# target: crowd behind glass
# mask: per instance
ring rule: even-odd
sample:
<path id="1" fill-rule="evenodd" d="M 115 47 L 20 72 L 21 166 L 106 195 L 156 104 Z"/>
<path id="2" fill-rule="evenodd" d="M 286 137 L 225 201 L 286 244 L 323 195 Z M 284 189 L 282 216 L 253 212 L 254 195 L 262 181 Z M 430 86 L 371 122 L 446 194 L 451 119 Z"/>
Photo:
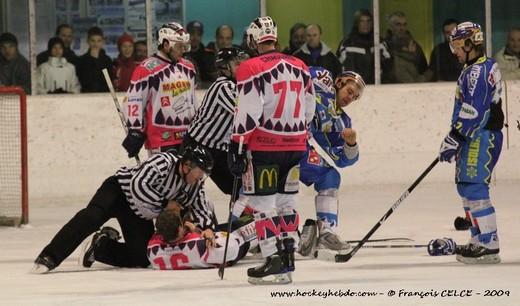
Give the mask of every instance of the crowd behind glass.
<path id="1" fill-rule="evenodd" d="M 74 39 L 74 28 L 68 24 L 61 24 L 56 28 L 55 37 L 49 38 L 47 48 L 37 55 L 36 94 L 107 92 L 108 88 L 101 72 L 104 68 L 108 69 L 116 91 L 126 91 L 130 83 L 131 76 L 135 67 L 148 56 L 146 40 L 136 41 L 129 33 L 122 33 L 117 42 L 119 54 L 113 60 L 104 51 L 105 38 L 102 28 L 95 26 L 90 28 L 87 33 L 88 50 L 82 55 L 76 54 L 70 46 Z M 436 45 L 428 57 L 408 27 L 406 15 L 400 11 L 395 11 L 386 17 L 387 30 L 382 33 L 380 43 L 381 83 L 400 83 L 446 81 L 455 81 L 463 68 L 449 48 L 448 39 L 449 34 L 459 21 L 448 17 L 442 24 L 444 41 Z M 309 66 L 321 66 L 331 71 L 334 76 L 345 70 L 352 70 L 358 72 L 368 84 L 375 84 L 373 17 L 369 9 L 362 9 L 355 12 L 352 28 L 334 50 L 322 40 L 322 27 L 318 24 L 295 23 L 290 29 L 278 29 L 290 32 L 290 41 L 277 43 L 277 50 L 288 54 L 292 54 L 301 59 Z M 193 62 L 197 70 L 197 82 L 199 88 L 206 88 L 216 79 L 215 56 L 220 48 L 239 47 L 252 55 L 252 51 L 247 48 L 244 36 L 242 46 L 233 45 L 234 30 L 230 25 L 222 24 L 215 29 L 215 40 L 206 45 L 202 44 L 202 36 L 205 30 L 202 21 L 191 21 L 185 26 L 191 37 L 191 49 L 184 57 Z M 5 32 L 0 34 L 0 86 L 22 86 L 27 93 L 31 93 L 31 75 L 29 62 L 18 50 L 18 38 L 11 33 Z M 504 46 L 493 55 L 499 65 L 504 80 L 520 79 L 520 27 L 514 27 L 509 30 Z"/>

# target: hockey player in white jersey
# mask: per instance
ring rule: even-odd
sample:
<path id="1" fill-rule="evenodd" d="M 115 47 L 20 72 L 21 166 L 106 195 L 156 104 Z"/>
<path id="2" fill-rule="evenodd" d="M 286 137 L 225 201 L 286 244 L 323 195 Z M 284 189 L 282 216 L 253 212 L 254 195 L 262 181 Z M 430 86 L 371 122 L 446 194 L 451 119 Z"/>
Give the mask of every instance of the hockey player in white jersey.
<path id="1" fill-rule="evenodd" d="M 177 270 L 207 268 L 213 268 L 218 267 L 222 264 L 225 251 L 225 244 L 227 233 L 224 231 L 218 231 L 214 232 L 209 228 L 202 231 L 189 221 L 182 220 L 180 214 L 174 210 L 168 209 L 160 213 L 155 223 L 156 231 L 149 242 L 147 252 L 148 258 L 153 268 L 161 270 Z M 251 247 L 257 246 L 255 227 L 252 216 L 248 215 L 233 223 L 233 227 L 230 236 L 226 258 L 227 265 L 232 265 L 245 256 Z M 227 228 L 225 224 L 219 227 Z"/>
<path id="2" fill-rule="evenodd" d="M 150 154 L 168 151 L 170 149 L 179 149 L 184 136 L 195 113 L 196 104 L 195 99 L 195 70 L 192 63 L 182 58 L 184 52 L 189 51 L 189 35 L 180 24 L 172 22 L 164 25 L 158 30 L 158 52 L 145 60 L 134 70 L 125 100 L 125 107 L 123 111 L 128 129 L 128 133 L 122 144 L 128 153 L 128 157 L 135 157 L 139 152 L 143 144 Z"/>
<path id="3" fill-rule="evenodd" d="M 314 255 L 314 248 L 338 251 L 345 251 L 350 248 L 349 244 L 342 240 L 336 232 L 338 225 L 338 190 L 340 186 L 341 177 L 336 168 L 325 160 L 323 155 L 327 155 L 334 163 L 336 167 L 342 168 L 355 164 L 359 157 L 359 147 L 356 141 L 357 137 L 350 118 L 343 109 L 362 96 L 365 85 L 363 78 L 357 73 L 350 71 L 344 72 L 333 80 L 330 72 L 321 67 L 309 67 L 316 95 L 316 112 L 311 126 L 312 138 L 315 146 L 310 145 L 300 164 L 301 170 L 300 180 L 308 186 L 313 185 L 318 194 L 315 199 L 317 222 L 311 219 L 307 220 L 303 228 L 301 238 L 299 250 L 303 256 Z"/>
<path id="4" fill-rule="evenodd" d="M 298 238 L 297 233 L 299 218 L 296 208 L 296 195 L 299 185 L 299 163 L 306 150 L 307 128 L 314 116 L 315 98 L 308 68 L 302 61 L 292 56 L 276 52 L 277 28 L 271 17 L 259 17 L 252 22 L 247 31 L 248 44 L 259 52 L 258 56 L 242 62 L 237 71 L 237 87 L 238 101 L 235 113 L 233 132 L 228 154 L 228 162 L 231 172 L 236 176 L 242 176 L 243 193 L 249 197 L 249 204 L 255 211 L 255 226 L 262 255 L 266 260 L 264 264 L 248 270 L 249 282 L 253 284 L 276 283 L 288 283 L 292 281 L 291 274 L 294 269 L 294 253 Z M 244 150 L 240 149 L 242 139 Z"/>

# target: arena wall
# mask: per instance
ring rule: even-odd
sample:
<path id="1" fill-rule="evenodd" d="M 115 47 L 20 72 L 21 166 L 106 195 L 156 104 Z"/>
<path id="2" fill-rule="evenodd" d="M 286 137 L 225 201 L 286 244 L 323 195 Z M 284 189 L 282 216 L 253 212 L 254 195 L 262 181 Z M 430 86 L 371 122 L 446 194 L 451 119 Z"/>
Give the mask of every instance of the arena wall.
<path id="1" fill-rule="evenodd" d="M 30 198 L 80 196 L 91 195 L 106 177 L 112 174 L 122 165 L 131 165 L 135 162 L 127 158 L 124 150 L 120 145 L 124 134 L 110 94 L 85 94 L 81 95 L 52 95 L 32 96 L 28 98 L 29 187 Z M 360 148 L 360 160 L 356 165 L 342 170 L 343 185 L 372 185 L 398 183 L 407 186 L 424 170 L 437 155 L 441 141 L 448 131 L 455 87 L 454 83 L 430 83 L 422 84 L 368 86 L 363 99 L 350 106 L 347 110 L 358 133 Z M 520 81 L 508 83 L 509 150 L 506 141 L 506 129 L 504 129 L 504 148 L 496 172 L 496 181 L 520 179 L 520 131 L 516 126 L 516 120 L 520 120 Z M 454 165 L 440 164 L 425 179 L 425 183 L 453 181 Z M 197 99 L 201 101 L 205 91 L 197 91 Z"/>

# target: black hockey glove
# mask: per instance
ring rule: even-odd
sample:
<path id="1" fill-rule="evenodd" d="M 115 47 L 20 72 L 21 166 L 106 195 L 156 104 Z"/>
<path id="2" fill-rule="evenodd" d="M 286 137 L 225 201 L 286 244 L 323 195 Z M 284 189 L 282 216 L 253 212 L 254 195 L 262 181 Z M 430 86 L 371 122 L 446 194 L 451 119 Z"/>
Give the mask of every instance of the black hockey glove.
<path id="1" fill-rule="evenodd" d="M 139 152 L 145 141 L 146 137 L 143 133 L 137 130 L 129 130 L 129 131 L 126 137 L 122 143 L 122 145 L 128 153 L 128 157 L 131 158 L 136 157 Z"/>
<path id="2" fill-rule="evenodd" d="M 229 147 L 227 158 L 228 167 L 230 172 L 236 177 L 240 177 L 244 173 L 246 172 L 247 168 L 247 160 L 245 152 L 247 147 L 244 145 L 242 146 L 242 150 L 241 154 L 238 153 L 239 149 L 239 144 L 235 142 L 231 141 Z"/>

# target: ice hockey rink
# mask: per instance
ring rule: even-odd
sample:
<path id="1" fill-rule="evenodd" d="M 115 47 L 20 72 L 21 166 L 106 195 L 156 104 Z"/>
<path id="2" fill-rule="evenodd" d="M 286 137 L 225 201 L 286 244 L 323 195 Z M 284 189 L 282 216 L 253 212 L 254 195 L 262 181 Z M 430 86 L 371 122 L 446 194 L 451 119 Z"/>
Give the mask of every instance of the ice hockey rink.
<path id="1" fill-rule="evenodd" d="M 334 305 L 520 305 L 520 249 L 518 238 L 520 168 L 519 163 L 520 133 L 513 124 L 510 129 L 510 147 L 504 149 L 491 186 L 491 198 L 496 208 L 502 263 L 495 265 L 468 266 L 457 262 L 454 256 L 429 257 L 425 247 L 379 248 L 362 248 L 347 264 L 298 258 L 292 284 L 277 286 L 253 286 L 247 283 L 246 270 L 260 261 L 250 256 L 235 266 L 226 269 L 224 280 L 218 278 L 216 269 L 176 271 L 157 271 L 149 269 L 117 269 L 97 263 L 89 270 L 77 265 L 78 253 L 74 253 L 54 271 L 46 275 L 29 274 L 34 259 L 61 226 L 86 204 L 102 181 L 123 164 L 131 164 L 120 147 L 122 132 L 109 95 L 63 96 L 61 102 L 48 96 L 30 97 L 28 101 L 30 224 L 21 228 L 0 227 L 0 305 L 265 305 L 269 304 Z M 440 141 L 448 129 L 452 102 L 453 84 L 428 84 L 429 88 L 412 85 L 405 87 L 382 86 L 376 91 L 368 87 L 364 100 L 349 111 L 360 136 L 361 158 L 358 164 L 341 171 L 343 181 L 340 192 L 340 234 L 347 240 L 361 239 L 383 215 L 436 156 Z M 405 237 L 414 241 L 393 243 L 425 245 L 430 239 L 448 237 L 465 244 L 470 234 L 453 230 L 453 221 L 463 210 L 453 182 L 453 165 L 438 164 L 371 238 Z M 303 185 L 298 200 L 302 222 L 314 216 L 314 190 Z M 209 181 L 208 188 L 220 221 L 225 220 L 228 201 Z M 518 119 L 518 89 L 509 94 L 511 120 Z"/>

